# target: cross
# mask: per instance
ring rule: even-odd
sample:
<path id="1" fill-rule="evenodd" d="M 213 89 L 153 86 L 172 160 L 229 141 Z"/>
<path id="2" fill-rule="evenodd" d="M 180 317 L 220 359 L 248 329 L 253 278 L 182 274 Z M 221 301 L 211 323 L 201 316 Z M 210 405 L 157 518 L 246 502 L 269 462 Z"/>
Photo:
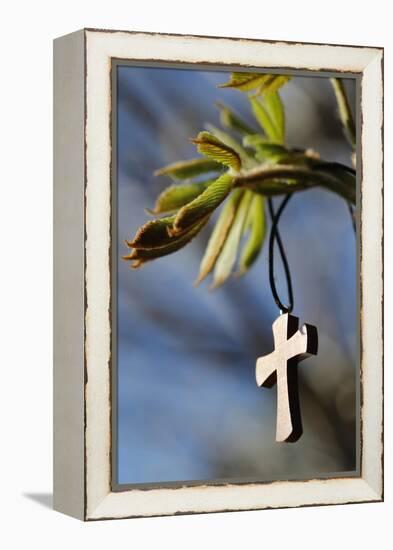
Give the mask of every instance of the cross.
<path id="1" fill-rule="evenodd" d="M 256 365 L 256 381 L 258 386 L 271 387 L 277 382 L 277 408 L 276 441 L 281 442 L 285 441 L 292 442 L 297 441 L 302 433 L 302 428 L 298 393 L 297 372 L 297 363 L 311 355 L 317 355 L 318 343 L 317 327 L 306 323 L 299 329 L 299 319 L 287 313 L 280 315 L 272 325 L 274 340 L 274 351 L 268 355 L 258 358 Z"/>

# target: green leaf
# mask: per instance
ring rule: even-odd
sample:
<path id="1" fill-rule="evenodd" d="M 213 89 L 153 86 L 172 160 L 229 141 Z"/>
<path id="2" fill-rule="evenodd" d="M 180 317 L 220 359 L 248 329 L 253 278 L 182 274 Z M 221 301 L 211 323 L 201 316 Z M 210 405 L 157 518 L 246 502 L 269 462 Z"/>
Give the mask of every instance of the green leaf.
<path id="1" fill-rule="evenodd" d="M 290 76 L 278 75 L 272 75 L 271 79 L 266 81 L 262 86 L 260 89 L 260 93 L 266 94 L 275 92 L 290 80 L 291 78 Z"/>
<path id="2" fill-rule="evenodd" d="M 153 212 L 154 214 L 158 214 L 177 210 L 181 207 L 190 202 L 202 193 L 214 180 L 207 180 L 207 181 L 195 183 L 187 183 L 179 185 L 172 185 L 166 188 L 158 197 L 155 204 Z"/>
<path id="3" fill-rule="evenodd" d="M 180 236 L 171 238 L 167 245 L 149 249 L 138 249 L 134 248 L 129 256 L 125 256 L 122 258 L 132 262 L 131 267 L 136 268 L 140 267 L 145 263 L 154 259 L 168 255 L 179 250 L 189 243 L 201 230 L 206 224 L 210 216 L 207 216 L 196 224 L 188 231 Z"/>
<path id="4" fill-rule="evenodd" d="M 198 276 L 194 284 L 197 285 L 210 273 L 214 266 L 217 258 L 220 253 L 235 216 L 236 210 L 245 191 L 238 189 L 231 193 L 220 213 L 208 242 L 206 250 L 201 262 Z"/>
<path id="5" fill-rule="evenodd" d="M 278 138 L 278 143 L 283 144 L 285 141 L 285 115 L 284 106 L 278 93 L 279 92 L 271 92 L 264 94 L 263 99 L 266 108 L 270 118 L 274 125 L 277 133 Z"/>
<path id="6" fill-rule="evenodd" d="M 253 158 L 236 139 L 226 132 L 218 128 L 211 124 L 206 125 L 207 130 L 217 138 L 228 147 L 234 150 L 239 156 L 241 161 L 242 167 L 247 167 L 249 168 L 255 165 L 255 162 Z"/>
<path id="7" fill-rule="evenodd" d="M 184 179 L 193 178 L 205 173 L 221 171 L 222 167 L 221 164 L 212 160 L 200 158 L 190 160 L 175 162 L 157 170 L 154 173 L 155 176 L 167 175 L 175 179 Z"/>
<path id="8" fill-rule="evenodd" d="M 175 215 L 167 217 L 149 221 L 139 228 L 134 238 L 131 242 L 127 241 L 126 242 L 129 247 L 150 249 L 159 246 L 164 246 L 170 242 L 170 236 L 168 232 L 169 229 L 172 225 L 175 219 Z"/>
<path id="9" fill-rule="evenodd" d="M 237 255 L 241 237 L 246 219 L 250 203 L 253 196 L 251 191 L 245 191 L 236 212 L 235 217 L 220 254 L 215 263 L 214 273 L 213 288 L 217 288 L 223 284 L 229 277 L 236 262 Z"/>
<path id="10" fill-rule="evenodd" d="M 254 133 L 243 137 L 243 146 L 246 147 L 250 147 L 256 150 L 258 149 L 258 147 L 267 143 L 271 143 L 263 135 Z"/>
<path id="11" fill-rule="evenodd" d="M 267 144 L 259 148 L 255 154 L 255 158 L 260 162 L 273 164 L 280 163 L 285 163 L 288 158 L 288 153 L 278 149 L 279 146 L 275 144 Z M 272 147 L 268 146 L 271 145 Z"/>
<path id="12" fill-rule="evenodd" d="M 203 218 L 207 215 L 212 213 L 223 201 L 232 189 L 233 177 L 228 172 L 222 175 L 215 181 L 202 193 L 192 201 L 180 209 L 175 218 L 171 232 L 173 234 L 177 234 L 185 231 L 189 227 Z"/>
<path id="13" fill-rule="evenodd" d="M 239 263 L 239 275 L 244 275 L 257 259 L 262 249 L 266 233 L 265 202 L 264 197 L 260 195 L 254 194 L 252 200 L 249 210 L 246 226 L 249 230 L 249 236 L 241 255 Z"/>
<path id="14" fill-rule="evenodd" d="M 246 136 L 243 140 L 244 145 L 253 148 L 257 152 L 256 159 L 263 161 L 269 161 L 275 163 L 287 158 L 290 153 L 286 147 L 280 144 L 268 142 L 267 140 L 258 134 Z"/>
<path id="15" fill-rule="evenodd" d="M 223 88 L 234 88 L 243 91 L 250 91 L 260 87 L 263 83 L 270 79 L 271 79 L 271 75 L 267 74 L 240 72 L 233 72 L 230 76 L 230 80 L 227 82 L 218 86 L 218 87 Z"/>
<path id="16" fill-rule="evenodd" d="M 229 81 L 218 86 L 222 88 L 234 88 L 246 92 L 254 90 L 257 90 L 257 94 L 271 93 L 276 91 L 290 80 L 291 76 L 279 75 L 263 74 L 257 73 L 235 72 L 231 74 Z"/>
<path id="17" fill-rule="evenodd" d="M 242 134 L 251 134 L 255 133 L 253 129 L 244 122 L 241 117 L 224 104 L 220 102 L 216 103 L 220 111 L 220 122 L 222 126 L 229 129 L 234 130 Z"/>
<path id="18" fill-rule="evenodd" d="M 347 139 L 354 150 L 356 147 L 356 125 L 352 113 L 349 102 L 342 79 L 336 78 L 331 78 L 330 80 L 334 90 L 338 107 L 340 117 Z"/>
<path id="19" fill-rule="evenodd" d="M 239 171 L 241 167 L 241 162 L 239 154 L 232 148 L 212 134 L 206 131 L 203 131 L 198 134 L 197 138 L 191 141 L 196 144 L 198 152 L 220 163 L 237 171 Z"/>
<path id="20" fill-rule="evenodd" d="M 263 103 L 262 100 L 252 95 L 249 99 L 254 115 L 256 119 L 268 138 L 272 141 L 276 143 L 280 143 L 280 138 L 281 138 L 279 130 L 276 127 L 266 107 Z"/>

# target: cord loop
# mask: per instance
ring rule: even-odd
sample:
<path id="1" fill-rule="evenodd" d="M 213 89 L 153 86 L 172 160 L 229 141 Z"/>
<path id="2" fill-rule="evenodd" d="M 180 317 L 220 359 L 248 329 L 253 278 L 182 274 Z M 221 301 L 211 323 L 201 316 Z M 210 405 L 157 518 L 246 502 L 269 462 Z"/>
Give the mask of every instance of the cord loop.
<path id="1" fill-rule="evenodd" d="M 274 300 L 282 313 L 288 313 L 292 312 L 294 305 L 292 283 L 288 262 L 285 251 L 278 228 L 278 223 L 282 213 L 293 193 L 288 193 L 282 201 L 276 213 L 275 211 L 272 198 L 268 197 L 268 208 L 272 223 L 269 240 L 269 281 Z M 274 273 L 274 241 L 277 242 L 286 279 L 288 298 L 288 305 L 286 305 L 281 301 L 277 290 Z"/>

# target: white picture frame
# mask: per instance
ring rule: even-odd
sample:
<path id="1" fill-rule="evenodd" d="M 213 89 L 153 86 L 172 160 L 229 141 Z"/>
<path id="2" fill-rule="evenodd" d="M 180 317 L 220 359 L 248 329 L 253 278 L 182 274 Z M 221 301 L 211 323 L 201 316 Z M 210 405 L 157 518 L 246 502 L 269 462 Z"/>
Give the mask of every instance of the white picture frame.
<path id="1" fill-rule="evenodd" d="M 380 501 L 383 495 L 383 49 L 367 47 L 278 42 L 227 38 L 173 35 L 85 29 L 54 40 L 54 207 L 55 221 L 54 244 L 55 302 L 54 327 L 54 509 L 83 520 L 135 517 Z M 180 487 L 112 489 L 111 444 L 111 378 L 113 369 L 111 349 L 111 84 L 112 60 L 131 60 L 139 62 L 199 65 L 208 64 L 232 67 L 256 68 L 285 74 L 289 72 L 349 74 L 357 76 L 360 93 L 358 190 L 359 268 L 360 280 L 359 303 L 360 359 L 360 467 L 358 476 L 289 481 L 187 485 Z"/>

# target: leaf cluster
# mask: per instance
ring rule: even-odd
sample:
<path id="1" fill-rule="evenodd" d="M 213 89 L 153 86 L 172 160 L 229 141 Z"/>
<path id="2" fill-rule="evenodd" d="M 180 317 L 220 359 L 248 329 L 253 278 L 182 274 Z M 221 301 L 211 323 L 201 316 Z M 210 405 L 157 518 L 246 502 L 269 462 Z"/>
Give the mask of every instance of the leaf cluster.
<path id="1" fill-rule="evenodd" d="M 131 241 L 125 241 L 130 250 L 124 258 L 133 268 L 137 268 L 149 261 L 173 253 L 187 245 L 207 224 L 215 211 L 223 204 L 215 223 L 200 265 L 197 284 L 213 272 L 213 288 L 220 286 L 234 273 L 242 276 L 253 265 L 262 250 L 266 233 L 265 197 L 272 195 L 295 192 L 319 185 L 337 193 L 348 201 L 355 202 L 355 177 L 351 169 L 341 165 L 322 161 L 314 151 L 293 150 L 287 147 L 285 137 L 285 109 L 278 90 L 290 80 L 290 76 L 240 72 L 230 74 L 230 80 L 219 87 L 237 89 L 246 94 L 254 120 L 253 128 L 227 105 L 218 104 L 221 128 L 210 125 L 191 140 L 201 156 L 197 158 L 173 163 L 157 170 L 154 175 L 170 177 L 173 183 L 165 188 L 157 198 L 153 209 L 149 211 L 155 218 L 140 227 Z"/>

